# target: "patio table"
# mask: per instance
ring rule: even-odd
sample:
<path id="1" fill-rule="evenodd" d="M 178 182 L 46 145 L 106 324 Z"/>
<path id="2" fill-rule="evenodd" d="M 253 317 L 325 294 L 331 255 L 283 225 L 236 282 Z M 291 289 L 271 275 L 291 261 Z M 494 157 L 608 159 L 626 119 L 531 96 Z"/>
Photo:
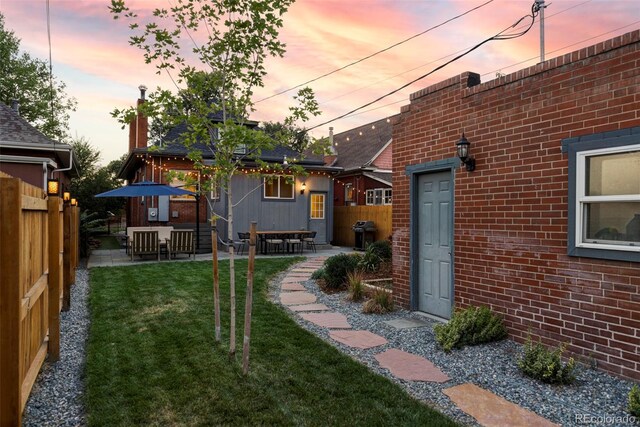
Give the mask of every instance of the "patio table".
<path id="1" fill-rule="evenodd" d="M 257 231 L 256 233 L 259 241 L 260 251 L 263 255 L 267 253 L 267 249 L 266 240 L 270 237 L 283 236 L 283 239 L 293 239 L 298 237 L 302 240 L 303 236 L 310 235 L 314 232 L 307 230 L 266 230 L 264 231 Z M 287 253 L 291 253 L 289 248 L 287 244 Z M 303 246 L 301 242 L 301 251 Z"/>

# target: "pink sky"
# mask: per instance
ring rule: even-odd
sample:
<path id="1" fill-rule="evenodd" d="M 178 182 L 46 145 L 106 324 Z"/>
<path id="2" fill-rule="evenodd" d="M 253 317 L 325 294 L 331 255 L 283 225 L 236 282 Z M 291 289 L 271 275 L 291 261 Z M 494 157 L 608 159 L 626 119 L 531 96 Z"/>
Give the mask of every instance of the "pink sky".
<path id="1" fill-rule="evenodd" d="M 52 53 L 54 74 L 67 84 L 69 94 L 78 100 L 78 111 L 72 114 L 71 133 L 86 137 L 102 154 L 103 164 L 120 156 L 128 149 L 127 134 L 110 115 L 111 110 L 135 104 L 139 85 L 174 87 L 166 76 L 156 76 L 154 67 L 144 64 L 141 53 L 128 45 L 129 33 L 125 22 L 113 20 L 107 8 L 108 0 L 50 0 Z M 255 92 L 258 100 L 333 70 L 427 29 L 487 1 L 478 0 L 298 0 L 285 17 L 285 26 L 281 34 L 288 47 L 285 58 L 269 61 L 265 88 Z M 383 95 L 428 72 L 461 51 L 508 27 L 530 11 L 533 0 L 495 0 L 489 5 L 369 60 L 311 84 L 324 114 L 310 122 L 311 126 L 327 121 Z M 640 7 L 636 0 L 547 0 L 548 7 L 545 12 L 546 60 L 640 28 Z M 332 125 L 336 133 L 395 114 L 407 103 L 410 93 L 466 71 L 480 73 L 483 82 L 493 79 L 497 72 L 510 73 L 539 62 L 539 26 L 537 22 L 529 33 L 519 39 L 491 42 L 436 73 L 352 116 L 316 129 L 312 134 L 317 137 L 325 136 Z M 0 11 L 5 17 L 5 25 L 22 40 L 22 49 L 39 58 L 48 59 L 45 0 L 0 0 Z M 278 121 L 285 116 L 294 91 L 257 104 L 253 119 Z M 131 5 L 143 13 L 155 6 L 169 7 L 169 1 L 131 0 Z"/>

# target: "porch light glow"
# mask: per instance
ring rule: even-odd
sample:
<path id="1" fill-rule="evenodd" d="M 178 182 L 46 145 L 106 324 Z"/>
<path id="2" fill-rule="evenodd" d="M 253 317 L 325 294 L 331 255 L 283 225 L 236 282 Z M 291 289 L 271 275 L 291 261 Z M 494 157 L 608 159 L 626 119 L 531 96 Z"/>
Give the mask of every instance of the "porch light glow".
<path id="1" fill-rule="evenodd" d="M 47 195 L 50 196 L 58 196 L 60 187 L 59 186 L 59 180 L 54 178 L 52 178 L 48 180 L 47 185 Z"/>

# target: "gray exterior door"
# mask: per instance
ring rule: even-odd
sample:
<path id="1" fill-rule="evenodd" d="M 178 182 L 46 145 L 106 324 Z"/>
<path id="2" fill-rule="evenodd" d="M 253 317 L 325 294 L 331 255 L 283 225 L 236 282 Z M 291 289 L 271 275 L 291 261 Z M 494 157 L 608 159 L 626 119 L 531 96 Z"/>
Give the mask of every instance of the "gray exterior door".
<path id="1" fill-rule="evenodd" d="M 315 241 L 320 244 L 328 243 L 327 240 L 327 193 L 323 192 L 311 192 L 309 196 L 309 230 L 318 232 L 317 233 Z"/>
<path id="2" fill-rule="evenodd" d="M 418 179 L 418 238 L 418 310 L 446 319 L 451 317 L 453 301 L 452 260 L 452 186 L 451 173 L 449 171 L 420 175 Z"/>

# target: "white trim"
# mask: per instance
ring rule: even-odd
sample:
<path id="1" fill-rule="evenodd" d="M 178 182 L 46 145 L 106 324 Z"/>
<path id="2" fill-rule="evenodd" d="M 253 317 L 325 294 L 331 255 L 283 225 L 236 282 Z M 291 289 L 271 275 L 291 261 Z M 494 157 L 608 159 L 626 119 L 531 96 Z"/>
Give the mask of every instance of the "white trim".
<path id="1" fill-rule="evenodd" d="M 576 153 L 576 169 L 575 208 L 575 248 L 582 248 L 635 252 L 640 252 L 640 246 L 627 244 L 617 245 L 602 243 L 593 243 L 584 241 L 585 213 L 584 206 L 588 203 L 627 202 L 640 202 L 640 194 L 601 196 L 589 196 L 585 195 L 586 183 L 586 158 L 601 155 L 609 155 L 636 151 L 640 151 L 640 144 L 609 148 L 581 151 Z"/>
<path id="2" fill-rule="evenodd" d="M 373 176 L 367 173 L 363 173 L 363 176 L 370 178 L 379 182 L 386 185 L 392 186 L 392 183 L 382 179 L 378 177 Z M 373 171 L 376 172 L 385 173 L 387 172 L 377 171 Z"/>
<path id="3" fill-rule="evenodd" d="M 10 163 L 33 164 L 40 164 L 45 163 L 55 169 L 58 167 L 57 163 L 53 160 L 49 158 L 45 157 L 18 156 L 12 155 L 0 155 L 0 163 Z"/>
<path id="4" fill-rule="evenodd" d="M 268 177 L 263 177 L 263 198 L 271 200 L 295 200 L 295 191 L 296 191 L 294 178 L 293 175 L 270 175 L 274 178 L 270 178 L 274 181 L 277 179 L 278 184 L 277 187 L 278 192 L 278 196 L 266 196 L 266 181 Z M 282 197 L 281 194 L 280 182 L 281 178 L 285 178 L 286 183 L 286 177 L 290 177 L 292 180 L 290 184 L 292 187 L 291 197 Z"/>
<path id="5" fill-rule="evenodd" d="M 322 220 L 326 219 L 326 195 L 323 193 L 311 193 L 310 196 L 309 201 L 310 205 L 309 216 L 310 220 Z M 313 217 L 313 200 L 314 196 L 318 196 L 322 198 L 322 217 Z"/>

